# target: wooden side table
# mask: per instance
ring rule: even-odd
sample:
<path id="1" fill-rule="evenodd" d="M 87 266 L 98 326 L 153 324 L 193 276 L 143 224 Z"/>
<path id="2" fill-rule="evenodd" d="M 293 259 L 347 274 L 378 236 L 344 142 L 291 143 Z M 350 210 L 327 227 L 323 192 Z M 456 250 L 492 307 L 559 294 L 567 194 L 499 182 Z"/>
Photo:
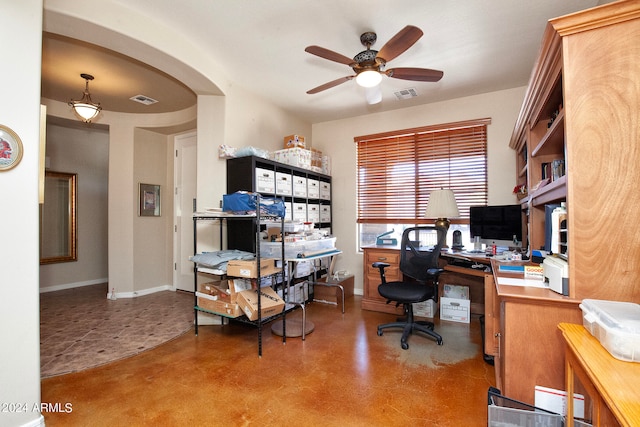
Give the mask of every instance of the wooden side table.
<path id="1" fill-rule="evenodd" d="M 562 332 L 566 345 L 565 349 L 566 385 L 567 396 L 573 396 L 574 392 L 585 393 L 585 415 L 589 413 L 589 401 L 591 404 L 591 421 L 593 426 L 640 426 L 640 362 L 627 362 L 616 359 L 581 325 L 565 323 L 560 323 L 559 328 Z M 573 425 L 573 399 L 567 398 L 567 425 Z"/>

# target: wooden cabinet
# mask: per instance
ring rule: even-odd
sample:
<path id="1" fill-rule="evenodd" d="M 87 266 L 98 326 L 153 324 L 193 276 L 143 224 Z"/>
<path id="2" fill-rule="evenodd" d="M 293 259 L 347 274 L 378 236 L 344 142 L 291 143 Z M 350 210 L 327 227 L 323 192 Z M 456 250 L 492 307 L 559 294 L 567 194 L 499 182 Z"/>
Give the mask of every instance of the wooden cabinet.
<path id="1" fill-rule="evenodd" d="M 640 178 L 640 151 L 638 145 L 640 122 L 640 44 L 640 1 L 632 0 L 616 2 L 551 20 L 546 29 L 541 48 L 510 143 L 517 152 L 518 182 L 523 182 L 525 174 L 530 194 L 521 202 L 528 219 L 528 240 L 530 249 L 543 247 L 545 236 L 545 204 L 566 202 L 570 297 L 577 299 L 589 298 L 634 301 L 640 301 L 640 246 L 635 232 L 640 221 L 640 193 L 635 190 Z M 565 161 L 565 175 L 536 190 L 532 189 L 542 178 L 542 164 L 561 158 Z"/>
<path id="2" fill-rule="evenodd" d="M 377 289 L 381 282 L 379 269 L 372 267 L 373 262 L 385 262 L 391 265 L 385 271 L 386 281 L 398 281 L 402 280 L 402 274 L 399 269 L 400 255 L 399 247 L 384 247 L 374 246 L 372 247 L 363 248 L 364 255 L 363 268 L 363 296 L 361 305 L 363 309 L 395 314 L 399 315 L 403 314 L 402 306 L 396 308 L 395 304 L 387 304 L 385 299 L 380 296 Z"/>
<path id="3" fill-rule="evenodd" d="M 505 285 L 500 283 L 500 278 L 522 278 L 522 274 L 499 272 L 500 261 L 492 261 L 493 277 L 487 280 L 485 288 L 485 353 L 493 355 L 497 386 L 505 396 L 531 404 L 534 404 L 534 389 L 536 385 L 560 389 L 564 389 L 564 356 L 562 339 L 556 328 L 560 322 L 582 323 L 582 313 L 578 306 L 580 301 L 566 297 L 544 288 Z M 515 265 L 511 262 L 507 265 Z"/>

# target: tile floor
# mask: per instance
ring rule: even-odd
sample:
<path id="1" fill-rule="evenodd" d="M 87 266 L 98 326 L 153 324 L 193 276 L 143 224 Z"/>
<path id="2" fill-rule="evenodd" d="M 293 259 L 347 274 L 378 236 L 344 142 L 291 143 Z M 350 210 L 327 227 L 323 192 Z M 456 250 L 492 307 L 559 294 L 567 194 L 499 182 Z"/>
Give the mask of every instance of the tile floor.
<path id="1" fill-rule="evenodd" d="M 107 283 L 41 294 L 40 312 L 41 360 L 41 378 L 83 370 L 134 355 L 157 346 L 190 330 L 193 324 L 193 295 L 189 293 L 166 291 L 133 298 L 110 300 L 106 298 L 108 290 Z"/>

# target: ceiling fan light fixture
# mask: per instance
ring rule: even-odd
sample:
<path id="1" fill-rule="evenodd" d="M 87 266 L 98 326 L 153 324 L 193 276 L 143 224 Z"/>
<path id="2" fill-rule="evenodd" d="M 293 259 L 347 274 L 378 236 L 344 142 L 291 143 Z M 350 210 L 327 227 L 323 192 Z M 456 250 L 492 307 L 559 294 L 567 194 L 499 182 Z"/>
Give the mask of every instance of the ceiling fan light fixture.
<path id="1" fill-rule="evenodd" d="M 357 84 L 363 87 L 367 88 L 374 87 L 380 84 L 382 79 L 382 75 L 378 71 L 372 70 L 365 70 L 358 74 L 356 78 Z"/>
<path id="2" fill-rule="evenodd" d="M 73 109 L 75 114 L 83 121 L 86 123 L 90 123 L 99 113 L 102 109 L 99 103 L 92 102 L 88 87 L 89 81 L 95 78 L 91 75 L 82 73 L 80 76 L 86 80 L 86 84 L 82 99 L 78 100 L 72 100 L 68 103 Z"/>

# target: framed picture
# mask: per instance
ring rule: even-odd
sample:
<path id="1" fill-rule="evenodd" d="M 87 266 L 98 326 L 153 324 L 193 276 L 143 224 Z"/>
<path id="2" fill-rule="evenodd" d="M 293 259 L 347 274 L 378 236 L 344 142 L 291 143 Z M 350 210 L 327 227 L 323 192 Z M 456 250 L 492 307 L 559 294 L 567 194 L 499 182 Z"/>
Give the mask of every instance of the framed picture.
<path id="1" fill-rule="evenodd" d="M 0 125 L 0 172 L 8 170 L 18 165 L 21 160 L 23 153 L 23 146 L 21 141 L 17 134 L 12 130 L 4 125 Z"/>
<path id="2" fill-rule="evenodd" d="M 144 216 L 159 217 L 161 214 L 161 196 L 160 185 L 148 184 L 139 183 L 139 216 Z"/>

